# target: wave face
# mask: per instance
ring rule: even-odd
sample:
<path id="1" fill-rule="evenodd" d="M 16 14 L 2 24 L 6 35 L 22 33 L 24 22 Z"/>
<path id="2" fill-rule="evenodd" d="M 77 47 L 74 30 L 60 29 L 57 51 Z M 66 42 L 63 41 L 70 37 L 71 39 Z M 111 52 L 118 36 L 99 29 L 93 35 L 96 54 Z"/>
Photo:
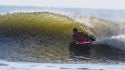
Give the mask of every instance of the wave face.
<path id="1" fill-rule="evenodd" d="M 66 16 L 61 15 L 52 13 L 44 12 L 37 12 L 39 13 L 33 12 L 35 13 L 20 13 L 8 14 L 0 16 L 0 41 L 1 47 L 0 52 L 1 50 L 0 57 L 0 58 L 15 61 L 21 61 L 19 60 L 26 61 L 46 61 L 44 62 L 51 61 L 53 62 L 61 60 L 64 61 L 68 59 L 69 57 L 68 52 L 69 54 L 68 47 L 69 43 L 71 40 L 72 29 L 75 27 L 77 27 L 80 31 L 84 31 L 84 32 L 88 31 L 85 26 L 84 26 L 79 23 L 74 21 L 73 19 Z M 81 26 L 85 29 L 85 30 L 82 30 Z M 3 55 L 4 52 L 4 57 Z"/>
<path id="2" fill-rule="evenodd" d="M 90 45 L 91 48 L 89 56 L 93 59 L 89 61 L 91 62 L 95 59 L 95 62 L 99 62 L 98 60 L 105 62 L 105 60 L 111 60 L 124 61 L 125 54 L 124 49 L 125 51 L 125 38 L 124 34 L 125 34 L 123 30 L 125 29 L 124 24 L 124 23 L 103 20 L 102 18 L 95 18 L 98 16 L 92 16 L 92 15 L 88 17 L 80 16 L 75 16 L 71 14 L 60 13 L 57 9 L 57 11 L 45 10 L 39 7 L 39 11 L 35 11 L 31 10 L 35 8 L 28 8 L 30 9 L 29 11 L 26 7 L 24 8 L 23 9 L 27 9 L 26 11 L 22 10 L 22 7 L 15 9 L 18 7 L 12 8 L 10 11 L 4 12 L 7 14 L 0 15 L 0 58 L 12 61 L 25 61 L 44 62 L 64 62 L 69 61 L 69 59 L 71 59 L 70 53 L 73 52 L 69 50 L 70 43 L 71 39 L 72 29 L 75 27 L 77 27 L 79 31 L 82 31 L 89 34 L 93 34 L 96 36 L 97 40 Z M 13 13 L 16 9 L 18 13 Z M 6 9 L 3 7 L 0 7 L 0 8 L 4 8 L 2 10 Z M 67 12 L 68 8 L 64 10 Z M 6 13 L 8 12 L 13 12 L 11 13 Z M 21 11 L 18 10 L 21 9 Z M 98 57 L 97 58 L 97 59 L 94 58 Z M 56 8 L 51 8 L 54 9 Z M 74 9 L 69 9 L 72 10 Z M 49 12 L 44 12 L 47 11 Z M 37 9 L 38 10 L 38 6 Z"/>

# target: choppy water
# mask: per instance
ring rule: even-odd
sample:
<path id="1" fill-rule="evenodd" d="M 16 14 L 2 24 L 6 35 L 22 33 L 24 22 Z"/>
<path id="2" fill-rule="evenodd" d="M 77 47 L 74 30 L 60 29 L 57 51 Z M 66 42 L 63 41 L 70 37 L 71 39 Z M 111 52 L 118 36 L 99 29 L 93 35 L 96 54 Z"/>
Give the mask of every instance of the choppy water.
<path id="1" fill-rule="evenodd" d="M 0 70 L 125 70 L 125 64 L 121 63 L 122 64 L 94 64 L 90 63 L 92 64 L 88 63 L 87 65 L 87 63 L 81 64 L 58 64 L 54 63 L 56 64 L 46 63 L 37 63 L 23 62 L 9 62 L 0 60 Z"/>

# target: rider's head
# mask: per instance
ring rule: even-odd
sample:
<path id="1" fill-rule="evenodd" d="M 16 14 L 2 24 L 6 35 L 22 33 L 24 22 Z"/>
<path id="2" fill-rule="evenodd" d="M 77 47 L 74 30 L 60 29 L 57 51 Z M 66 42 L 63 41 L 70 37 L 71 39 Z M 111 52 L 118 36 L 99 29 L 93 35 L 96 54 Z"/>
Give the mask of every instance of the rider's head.
<path id="1" fill-rule="evenodd" d="M 73 33 L 74 33 L 78 32 L 77 28 L 73 28 Z"/>

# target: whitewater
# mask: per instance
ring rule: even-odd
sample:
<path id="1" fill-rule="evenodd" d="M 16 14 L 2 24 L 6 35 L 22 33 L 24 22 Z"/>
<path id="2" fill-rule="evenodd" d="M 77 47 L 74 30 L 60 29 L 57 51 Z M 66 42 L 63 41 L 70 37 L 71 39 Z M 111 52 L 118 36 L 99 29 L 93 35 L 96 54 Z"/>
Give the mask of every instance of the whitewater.
<path id="1" fill-rule="evenodd" d="M 124 65 L 125 65 L 124 63 L 118 64 L 100 64 L 102 63 L 98 64 L 89 63 L 87 64 L 58 64 L 54 63 L 56 64 L 48 63 L 38 63 L 24 62 L 9 62 L 0 60 L 0 70 L 124 70 L 125 69 Z"/>

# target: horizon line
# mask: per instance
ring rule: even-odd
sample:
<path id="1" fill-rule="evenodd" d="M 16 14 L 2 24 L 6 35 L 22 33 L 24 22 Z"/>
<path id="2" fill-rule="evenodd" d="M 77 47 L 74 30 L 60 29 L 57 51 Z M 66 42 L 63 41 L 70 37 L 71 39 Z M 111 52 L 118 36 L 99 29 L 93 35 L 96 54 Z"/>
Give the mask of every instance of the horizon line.
<path id="1" fill-rule="evenodd" d="M 33 7 L 39 7 L 43 8 L 41 7 L 50 8 L 73 8 L 86 9 L 92 9 L 105 10 L 125 10 L 125 9 L 120 9 L 122 8 L 117 9 L 109 8 L 93 8 L 87 7 L 89 8 L 85 7 L 63 7 L 51 6 L 45 6 L 33 5 L 4 5 L 0 4 L 0 6 L 17 6 L 24 7 L 22 6 Z"/>

